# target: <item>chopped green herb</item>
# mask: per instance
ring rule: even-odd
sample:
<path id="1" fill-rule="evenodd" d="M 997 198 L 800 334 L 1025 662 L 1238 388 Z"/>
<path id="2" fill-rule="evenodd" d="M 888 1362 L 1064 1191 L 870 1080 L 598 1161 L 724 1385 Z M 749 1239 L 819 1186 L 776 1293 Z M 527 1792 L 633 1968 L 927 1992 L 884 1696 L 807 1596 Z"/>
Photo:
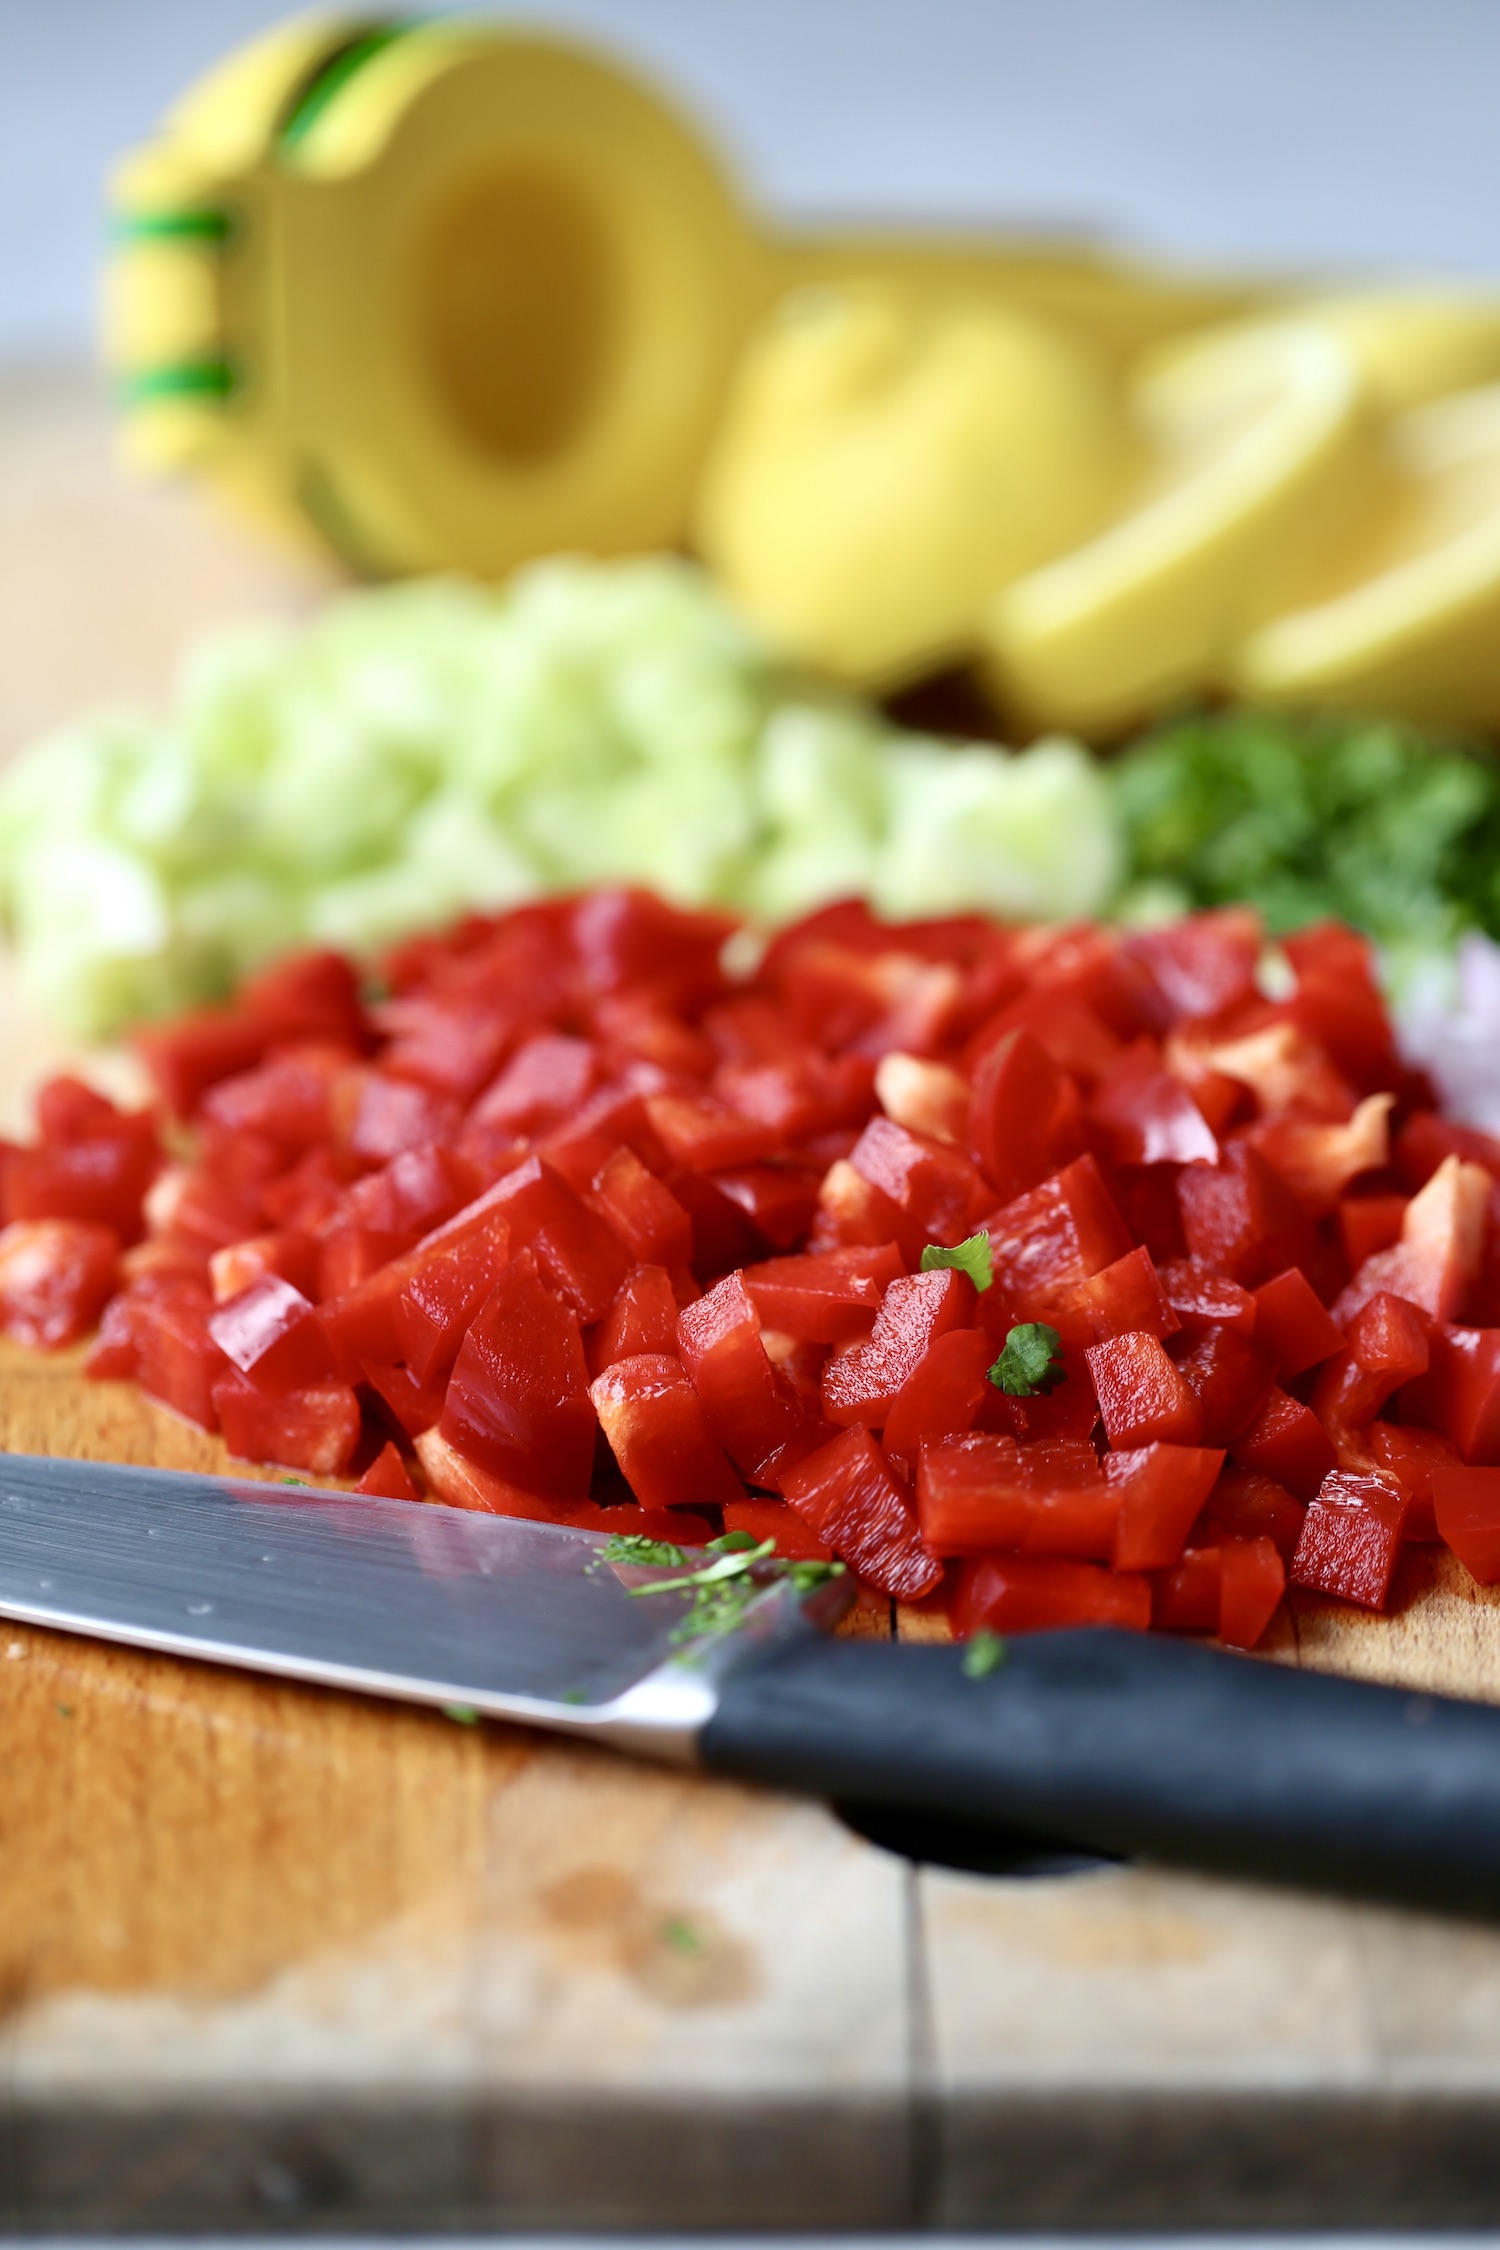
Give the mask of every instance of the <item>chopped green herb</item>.
<path id="1" fill-rule="evenodd" d="M 825 1561 L 818 1559 L 804 1559 L 790 1562 L 786 1574 L 795 1591 L 800 1595 L 813 1591 L 818 1586 L 845 1575 L 846 1567 L 842 1561 Z"/>
<path id="2" fill-rule="evenodd" d="M 928 1243 L 921 1253 L 920 1268 L 924 1271 L 947 1268 L 960 1270 L 968 1274 L 978 1291 L 982 1292 L 992 1287 L 993 1271 L 991 1247 L 988 1234 L 981 1230 L 954 1247 Z"/>
<path id="3" fill-rule="evenodd" d="M 1000 1356 L 988 1372 L 989 1381 L 1008 1395 L 1022 1397 L 1047 1394 L 1065 1378 L 1059 1333 L 1047 1323 L 1025 1323 L 1010 1329 Z"/>
<path id="4" fill-rule="evenodd" d="M 744 1533 L 728 1533 L 710 1544 L 716 1560 L 670 1579 L 655 1580 L 629 1589 L 632 1599 L 671 1592 L 691 1593 L 692 1599 L 670 1637 L 676 1645 L 725 1634 L 737 1628 L 749 1606 L 767 1589 L 766 1568 L 790 1582 L 799 1597 L 845 1572 L 843 1563 L 812 1559 L 787 1562 L 774 1557 L 774 1537 L 757 1542 Z"/>
<path id="5" fill-rule="evenodd" d="M 756 1547 L 758 1543 L 752 1533 L 744 1530 L 733 1530 L 709 1541 L 707 1551 L 714 1554 L 741 1552 Z"/>
<path id="6" fill-rule="evenodd" d="M 443 1715 L 458 1724 L 465 1726 L 476 1726 L 480 1720 L 480 1714 L 471 1706 L 460 1703 L 449 1703 L 442 1707 Z"/>
<path id="7" fill-rule="evenodd" d="M 287 1475 L 275 1480 L 280 1484 L 290 1486 L 304 1486 L 308 1485 L 308 1480 L 294 1475 Z"/>
<path id="8" fill-rule="evenodd" d="M 74 1714 L 74 1706 L 58 1702 L 55 1706 L 57 1715 L 64 1719 L 70 1719 Z"/>
<path id="9" fill-rule="evenodd" d="M 969 1640 L 964 1649 L 961 1664 L 964 1675 L 972 1680 L 986 1678 L 1006 1661 L 1007 1649 L 1003 1639 L 991 1631 L 983 1628 Z"/>
<path id="10" fill-rule="evenodd" d="M 677 1951 L 686 1954 L 697 1954 L 703 1950 L 703 1940 L 694 1927 L 684 1919 L 674 1918 L 663 1923 L 660 1933 L 665 1943 Z"/>
<path id="11" fill-rule="evenodd" d="M 616 1534 L 609 1537 L 598 1558 L 602 1563 L 677 1568 L 683 1566 L 687 1559 L 683 1549 L 669 1542 L 638 1534 Z"/>

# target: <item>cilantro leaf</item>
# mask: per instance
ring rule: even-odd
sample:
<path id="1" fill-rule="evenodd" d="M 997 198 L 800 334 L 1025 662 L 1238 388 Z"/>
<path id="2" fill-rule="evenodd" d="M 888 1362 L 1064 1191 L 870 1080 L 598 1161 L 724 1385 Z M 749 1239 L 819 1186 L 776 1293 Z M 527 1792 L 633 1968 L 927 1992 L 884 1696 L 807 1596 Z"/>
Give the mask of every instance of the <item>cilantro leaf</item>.
<path id="1" fill-rule="evenodd" d="M 971 1679 L 981 1679 L 988 1676 L 1005 1662 L 1007 1653 L 1005 1640 L 988 1629 L 981 1629 L 966 1643 L 961 1660 L 961 1668 L 965 1676 Z"/>
<path id="2" fill-rule="evenodd" d="M 732 1530 L 708 1542 L 707 1551 L 714 1554 L 741 1552 L 756 1548 L 759 1544 L 752 1533 L 744 1530 Z"/>
<path id="3" fill-rule="evenodd" d="M 983 1292 L 992 1286 L 993 1274 L 991 1247 L 988 1234 L 981 1230 L 954 1247 L 928 1243 L 921 1252 L 920 1269 L 926 1271 L 946 1268 L 960 1270 L 968 1274 L 978 1291 Z"/>
<path id="4" fill-rule="evenodd" d="M 988 1371 L 988 1380 L 1008 1395 L 1022 1397 L 1047 1394 L 1065 1378 L 1059 1333 L 1047 1323 L 1026 1323 L 1010 1329 L 1000 1356 Z"/>
<path id="5" fill-rule="evenodd" d="M 634 1533 L 610 1535 L 598 1559 L 607 1563 L 648 1567 L 652 1566 L 674 1568 L 683 1566 L 687 1559 L 682 1548 L 666 1541 Z"/>

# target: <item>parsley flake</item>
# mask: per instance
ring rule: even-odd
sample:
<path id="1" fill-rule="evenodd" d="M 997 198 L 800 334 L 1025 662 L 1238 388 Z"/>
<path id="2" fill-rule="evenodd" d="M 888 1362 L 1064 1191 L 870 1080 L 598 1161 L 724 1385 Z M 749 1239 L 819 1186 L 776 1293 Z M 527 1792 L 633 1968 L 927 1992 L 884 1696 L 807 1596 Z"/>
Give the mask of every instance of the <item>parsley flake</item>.
<path id="1" fill-rule="evenodd" d="M 632 1533 L 628 1534 L 613 1534 L 608 1538 L 597 1559 L 604 1563 L 648 1567 L 681 1568 L 688 1558 L 682 1548 L 670 1542 Z"/>
<path id="2" fill-rule="evenodd" d="M 1008 1395 L 1024 1398 L 1048 1393 L 1065 1379 L 1060 1334 L 1047 1323 L 1025 1323 L 1010 1329 L 1000 1356 L 988 1372 L 988 1380 Z"/>
<path id="3" fill-rule="evenodd" d="M 450 1703 L 442 1706 L 443 1715 L 455 1723 L 471 1727 L 479 1724 L 480 1715 L 476 1709 L 471 1706 L 460 1703 Z"/>
<path id="4" fill-rule="evenodd" d="M 993 1275 L 992 1251 L 988 1234 L 981 1230 L 954 1247 L 928 1243 L 921 1252 L 920 1269 L 926 1271 L 948 1268 L 960 1270 L 968 1274 L 978 1292 L 982 1292 L 992 1287 Z"/>
<path id="5" fill-rule="evenodd" d="M 962 1671 L 967 1678 L 978 1680 L 989 1676 L 1006 1661 L 1007 1651 L 1005 1642 L 1000 1636 L 987 1629 L 980 1629 L 965 1645 L 961 1662 Z"/>

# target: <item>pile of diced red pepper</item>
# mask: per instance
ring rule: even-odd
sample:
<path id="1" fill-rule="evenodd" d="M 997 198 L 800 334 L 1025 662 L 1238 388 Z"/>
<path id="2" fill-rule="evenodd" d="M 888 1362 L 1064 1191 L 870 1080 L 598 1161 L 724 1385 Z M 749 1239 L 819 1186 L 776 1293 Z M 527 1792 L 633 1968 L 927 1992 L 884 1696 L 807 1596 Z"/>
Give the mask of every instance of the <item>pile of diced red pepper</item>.
<path id="1" fill-rule="evenodd" d="M 1147 930 L 1004 928 L 974 917 L 891 927 L 846 903 L 781 932 L 751 972 L 731 974 L 733 924 L 619 890 L 529 906 L 400 947 L 372 996 L 338 955 L 297 956 L 250 983 L 234 1003 L 140 1032 L 162 1110 L 126 1114 L 72 1078 L 40 1095 L 38 1146 L 1 1151 L 0 1322 L 27 1343 L 55 1348 L 99 1325 L 87 1372 L 128 1379 L 247 1458 L 314 1476 L 357 1475 L 362 1491 L 680 1540 L 747 1530 L 791 1557 L 836 1555 L 876 1594 L 946 1611 L 960 1634 L 1092 1621 L 1206 1632 L 1245 1647 L 1262 1637 L 1288 1582 L 1380 1610 L 1405 1542 L 1443 1540 L 1487 1583 L 1500 1563 L 1500 1144 L 1442 1119 L 1427 1083 L 1400 1062 L 1363 940 L 1339 925 L 1308 929 L 1269 954 L 1255 916 L 1234 908 Z M 1008 1336 L 1035 1323 L 1056 1336 L 1052 1381 L 1007 1392 L 996 1377 Z M 922 1261 L 982 1231 L 991 1275 Z"/>

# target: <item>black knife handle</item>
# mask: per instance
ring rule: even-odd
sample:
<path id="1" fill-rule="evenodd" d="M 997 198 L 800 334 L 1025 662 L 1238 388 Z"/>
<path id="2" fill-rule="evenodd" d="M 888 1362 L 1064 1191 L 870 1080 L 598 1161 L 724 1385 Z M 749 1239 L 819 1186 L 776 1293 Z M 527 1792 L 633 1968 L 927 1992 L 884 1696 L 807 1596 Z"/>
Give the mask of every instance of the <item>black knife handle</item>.
<path id="1" fill-rule="evenodd" d="M 839 1800 L 918 1811 L 1063 1840 L 1081 1848 L 1487 1915 L 1500 1914 L 1500 1709 L 1295 1670 L 1182 1640 L 1089 1628 L 1011 1639 L 993 1671 L 970 1677 L 961 1647 L 809 1639 L 755 1653 L 723 1679 L 719 1706 L 699 1741 L 704 1763 L 721 1774 Z"/>

